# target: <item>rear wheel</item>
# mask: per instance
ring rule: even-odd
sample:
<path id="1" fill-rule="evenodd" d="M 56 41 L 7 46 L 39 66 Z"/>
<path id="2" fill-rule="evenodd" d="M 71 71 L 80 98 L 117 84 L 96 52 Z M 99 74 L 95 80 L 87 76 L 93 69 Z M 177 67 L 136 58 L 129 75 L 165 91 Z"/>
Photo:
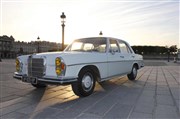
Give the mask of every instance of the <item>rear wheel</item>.
<path id="1" fill-rule="evenodd" d="M 130 74 L 127 75 L 129 80 L 135 80 L 137 76 L 137 66 L 135 65 L 134 64 Z"/>
<path id="2" fill-rule="evenodd" d="M 96 76 L 94 76 L 94 74 L 92 70 L 85 68 L 87 69 L 83 69 L 79 74 L 79 76 L 78 81 L 72 84 L 72 89 L 75 94 L 81 97 L 83 97 L 91 95 L 93 93 L 95 85 L 95 80 Z"/>

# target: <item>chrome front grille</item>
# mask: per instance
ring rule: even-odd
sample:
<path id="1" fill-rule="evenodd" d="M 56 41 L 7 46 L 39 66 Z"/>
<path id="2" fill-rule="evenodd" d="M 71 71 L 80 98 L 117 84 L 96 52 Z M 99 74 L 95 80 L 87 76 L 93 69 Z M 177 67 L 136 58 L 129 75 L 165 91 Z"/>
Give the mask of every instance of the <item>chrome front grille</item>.
<path id="1" fill-rule="evenodd" d="M 43 58 L 33 58 L 29 57 L 28 62 L 28 76 L 31 77 L 42 77 L 44 74 L 44 62 Z"/>

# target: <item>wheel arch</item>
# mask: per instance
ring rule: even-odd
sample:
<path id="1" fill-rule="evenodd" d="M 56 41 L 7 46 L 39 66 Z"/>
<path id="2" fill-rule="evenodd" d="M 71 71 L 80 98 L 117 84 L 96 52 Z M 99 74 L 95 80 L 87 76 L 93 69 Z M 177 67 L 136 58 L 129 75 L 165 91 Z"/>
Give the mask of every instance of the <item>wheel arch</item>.
<path id="1" fill-rule="evenodd" d="M 137 69 L 139 69 L 139 66 L 137 62 L 135 62 L 135 64 L 134 62 L 132 66 L 136 66 Z"/>
<path id="2" fill-rule="evenodd" d="M 86 69 L 90 69 L 90 70 L 94 72 L 92 73 L 94 73 L 96 77 L 96 81 L 98 81 L 99 83 L 101 76 L 100 75 L 99 68 L 98 70 L 97 66 L 93 65 L 87 65 L 83 67 L 80 69 L 78 76 L 82 70 Z"/>

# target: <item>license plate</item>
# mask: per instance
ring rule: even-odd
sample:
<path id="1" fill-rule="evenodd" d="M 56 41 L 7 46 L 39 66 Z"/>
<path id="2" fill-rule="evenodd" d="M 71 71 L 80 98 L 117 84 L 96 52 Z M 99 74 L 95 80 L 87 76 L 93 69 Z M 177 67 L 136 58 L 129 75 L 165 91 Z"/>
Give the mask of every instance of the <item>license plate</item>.
<path id="1" fill-rule="evenodd" d="M 28 83 L 37 84 L 37 78 L 31 77 L 24 77 L 23 76 L 22 81 Z"/>
<path id="2" fill-rule="evenodd" d="M 31 78 L 31 83 L 33 84 L 37 84 L 37 78 Z"/>
<path id="3" fill-rule="evenodd" d="M 23 77 L 22 80 L 24 82 L 30 83 L 31 82 L 31 78 L 27 77 Z"/>

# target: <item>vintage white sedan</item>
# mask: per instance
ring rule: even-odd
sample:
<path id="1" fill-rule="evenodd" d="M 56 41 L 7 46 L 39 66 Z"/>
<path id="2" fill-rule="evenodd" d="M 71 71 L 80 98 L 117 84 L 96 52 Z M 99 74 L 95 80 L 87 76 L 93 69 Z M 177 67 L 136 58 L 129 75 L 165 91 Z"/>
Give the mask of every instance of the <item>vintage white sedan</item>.
<path id="1" fill-rule="evenodd" d="M 73 92 L 77 95 L 81 97 L 87 96 L 93 93 L 96 81 L 99 82 L 105 81 L 120 76 L 127 75 L 129 80 L 135 80 L 137 74 L 137 70 L 144 66 L 143 61 L 143 57 L 140 55 L 134 53 L 134 52 L 128 43 L 122 40 L 114 38 L 108 37 L 92 37 L 88 38 L 84 38 L 76 40 L 71 44 L 62 52 L 41 53 L 37 54 L 27 55 L 17 57 L 16 62 L 16 71 L 14 74 L 14 78 L 22 80 L 24 82 L 31 83 L 35 87 L 39 88 L 44 87 L 48 84 L 53 84 L 57 85 L 62 84 L 71 84 Z"/>

